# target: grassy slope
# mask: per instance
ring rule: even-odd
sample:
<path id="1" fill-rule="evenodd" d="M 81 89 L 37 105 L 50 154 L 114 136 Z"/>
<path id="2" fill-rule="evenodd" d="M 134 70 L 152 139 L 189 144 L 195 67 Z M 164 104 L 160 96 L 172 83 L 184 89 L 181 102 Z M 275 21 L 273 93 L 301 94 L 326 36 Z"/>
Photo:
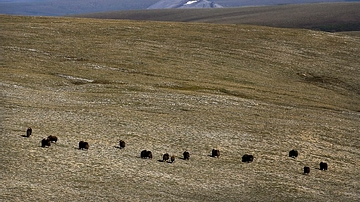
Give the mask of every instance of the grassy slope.
<path id="1" fill-rule="evenodd" d="M 60 18 L 0 16 L 1 58 L 1 84 L 0 197 L 1 201 L 69 201 L 87 200 L 156 201 L 356 201 L 360 199 L 360 139 L 359 135 L 360 105 L 359 38 L 315 31 L 271 28 L 246 25 L 227 25 Z M 190 151 L 191 160 L 186 162 L 178 158 L 174 164 L 158 162 L 164 152 L 180 156 L 185 149 Z M 60 141 L 49 148 L 39 148 L 39 140 L 49 135 L 57 135 Z M 154 152 L 154 160 L 140 160 L 139 155 L 144 148 Z M 248 164 L 241 163 L 241 156 L 246 153 L 254 154 L 255 162 Z M 91 147 L 87 152 L 75 149 L 80 140 L 88 141 Z M 301 153 L 298 159 L 287 158 L 287 152 L 295 147 Z M 218 160 L 208 156 L 212 148 L 220 148 L 222 155 Z M 320 160 L 329 163 L 329 170 L 325 172 L 317 170 Z M 123 151 L 114 147 L 121 138 L 128 143 Z M 33 128 L 33 136 L 29 138 L 22 137 L 29 126 Z M 302 168 L 306 165 L 312 168 L 310 175 L 302 176 Z"/>
<path id="2" fill-rule="evenodd" d="M 122 11 L 99 13 L 78 15 L 84 17 L 120 19 L 143 20 L 166 21 L 191 22 L 201 22 L 227 24 L 247 24 L 288 28 L 302 28 L 329 31 L 360 31 L 360 3 L 332 3 L 312 4 L 290 5 L 255 7 L 230 8 L 218 9 L 192 9 L 180 10 L 176 9 L 170 10 L 150 10 L 128 11 Z"/>

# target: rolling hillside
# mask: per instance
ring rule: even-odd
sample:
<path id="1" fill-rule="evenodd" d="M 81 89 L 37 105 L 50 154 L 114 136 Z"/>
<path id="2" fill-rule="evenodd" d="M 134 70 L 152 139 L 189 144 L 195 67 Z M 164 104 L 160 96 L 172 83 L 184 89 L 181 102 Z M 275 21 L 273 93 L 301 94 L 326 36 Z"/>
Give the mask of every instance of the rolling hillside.
<path id="1" fill-rule="evenodd" d="M 141 20 L 187 22 L 200 22 L 224 24 L 247 24 L 267 26 L 287 28 L 301 28 L 335 32 L 344 31 L 360 31 L 360 3 L 326 3 L 322 4 L 313 4 L 291 5 L 256 7 L 232 8 L 210 9 L 194 9 L 178 10 L 174 9 L 152 10 L 111 12 L 76 15 L 79 17 L 85 17 L 107 19 L 120 19 Z"/>
<path id="2" fill-rule="evenodd" d="M 89 19 L 85 18 L 33 17 L 0 15 L 1 86 L 0 126 L 0 201 L 130 201 L 345 201 L 354 202 L 360 200 L 360 79 L 359 38 L 339 34 L 307 30 L 276 28 L 246 25 Z M 47 148 L 40 147 L 40 140 L 50 135 L 56 135 L 59 140 Z M 160 162 L 163 153 L 177 156 L 174 163 Z M 140 159 L 140 152 L 145 149 L 153 151 L 153 159 Z M 78 150 L 79 140 L 90 142 L 90 150 Z M 252 154 L 256 158 L 250 163 L 240 162 L 243 154 Z M 289 158 L 288 153 L 292 148 L 299 151 L 298 159 Z M 209 157 L 213 148 L 221 150 L 220 158 Z M 327 162 L 330 168 L 326 171 L 318 170 L 320 162 Z M 190 151 L 190 161 L 181 160 L 184 150 Z M 27 127 L 32 127 L 33 135 L 28 138 L 24 137 Z M 310 166 L 310 175 L 303 175 L 303 166 Z M 127 142 L 124 149 L 118 149 L 119 139 Z"/>
<path id="3" fill-rule="evenodd" d="M 0 14 L 22 15 L 41 16 L 59 16 L 75 14 L 80 14 L 94 12 L 104 12 L 124 10 L 144 10 L 158 3 L 161 0 L 100 0 L 102 1 L 96 0 L 0 0 Z M 272 0 L 217 0 L 213 3 L 219 4 L 225 7 L 255 6 L 271 5 L 290 4 L 315 3 L 318 2 L 347 2 L 348 0 Z"/>

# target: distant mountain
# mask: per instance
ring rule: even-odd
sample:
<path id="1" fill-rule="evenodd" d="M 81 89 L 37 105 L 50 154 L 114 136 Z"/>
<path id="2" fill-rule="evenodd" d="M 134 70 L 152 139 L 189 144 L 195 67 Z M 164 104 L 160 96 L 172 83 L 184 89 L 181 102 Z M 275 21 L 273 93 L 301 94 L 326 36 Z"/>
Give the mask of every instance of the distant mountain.
<path id="1" fill-rule="evenodd" d="M 24 15 L 39 16 L 62 16 L 66 15 L 87 13 L 102 12 L 112 11 L 127 10 L 144 10 L 160 0 L 13 0 L 0 0 L 0 14 Z"/>
<path id="2" fill-rule="evenodd" d="M 162 0 L 158 2 L 147 8 L 150 9 L 160 9 L 179 8 L 220 8 L 224 7 L 211 1 L 203 0 Z"/>
<path id="3" fill-rule="evenodd" d="M 334 32 L 347 31 L 360 31 L 360 2 L 348 3 L 328 3 L 306 4 L 297 4 L 269 6 L 247 7 L 208 9 L 153 9 L 130 11 L 121 11 L 73 15 L 77 17 L 108 19 L 118 19 L 160 21 L 185 22 L 217 23 L 222 24 L 248 24 L 274 27 L 293 28 L 298 28 L 318 30 Z"/>
<path id="4" fill-rule="evenodd" d="M 59 16 L 90 13 L 115 11 L 134 10 L 160 9 L 167 8 L 203 8 L 222 7 L 260 6 L 269 5 L 294 4 L 332 2 L 339 2 L 360 1 L 360 0 L 0 0 L 0 14 L 22 15 L 41 16 Z"/>

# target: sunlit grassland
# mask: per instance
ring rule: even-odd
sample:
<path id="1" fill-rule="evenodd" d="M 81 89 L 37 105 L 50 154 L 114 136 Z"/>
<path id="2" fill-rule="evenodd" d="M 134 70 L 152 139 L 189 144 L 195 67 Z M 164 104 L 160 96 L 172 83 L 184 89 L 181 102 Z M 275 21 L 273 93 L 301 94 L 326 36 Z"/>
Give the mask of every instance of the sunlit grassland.
<path id="1" fill-rule="evenodd" d="M 4 16 L 0 17 L 1 63 L 1 150 L 0 165 L 1 171 L 0 200 L 7 201 L 75 201 L 84 199 L 95 201 L 321 201 L 357 201 L 360 197 L 360 171 L 360 138 L 359 134 L 360 108 L 359 38 L 337 34 L 296 29 L 283 29 L 245 25 L 218 25 L 214 24 L 55 18 Z M 60 141 L 48 148 L 41 148 L 39 140 L 49 135 L 57 135 Z M 152 150 L 154 157 L 151 161 L 139 158 L 142 149 Z M 177 157 L 173 164 L 158 161 L 166 152 Z M 254 163 L 241 163 L 241 156 L 246 153 L 255 155 Z M 89 141 L 90 147 L 88 151 L 77 150 L 79 140 Z M 286 157 L 290 149 L 297 149 L 301 155 L 296 159 Z M 209 157 L 213 148 L 221 149 L 220 159 Z M 329 163 L 329 171 L 317 170 L 321 161 Z M 30 138 L 22 137 L 29 126 L 35 131 Z M 190 161 L 181 160 L 184 150 L 190 151 Z M 304 165 L 312 167 L 310 175 L 302 175 Z M 121 138 L 127 142 L 125 149 L 116 148 Z"/>

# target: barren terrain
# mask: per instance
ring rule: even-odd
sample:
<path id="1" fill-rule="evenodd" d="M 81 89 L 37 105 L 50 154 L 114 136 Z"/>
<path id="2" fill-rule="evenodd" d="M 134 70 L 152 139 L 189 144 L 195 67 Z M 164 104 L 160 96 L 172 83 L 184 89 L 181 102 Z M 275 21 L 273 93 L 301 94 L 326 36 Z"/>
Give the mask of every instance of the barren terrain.
<path id="1" fill-rule="evenodd" d="M 307 30 L 273 28 L 247 25 L 233 25 L 64 18 L 24 17 L 0 15 L 1 82 L 0 191 L 0 201 L 242 201 L 360 201 L 360 79 L 360 41 L 358 37 Z M 40 147 L 40 140 L 50 135 L 56 135 L 60 140 L 47 148 Z M 178 157 L 174 163 L 159 162 L 164 152 Z M 152 150 L 153 160 L 139 158 L 143 149 Z M 252 154 L 255 158 L 253 163 L 241 163 L 243 154 Z M 77 150 L 79 140 L 90 142 L 89 150 Z M 287 157 L 290 149 L 299 150 L 299 157 L 295 159 Z M 318 170 L 320 161 L 329 163 L 329 171 Z M 213 148 L 221 150 L 220 158 L 209 157 Z M 181 160 L 182 154 L 187 149 L 191 156 L 189 161 Z M 33 135 L 28 138 L 24 137 L 27 127 L 32 127 Z M 127 143 L 124 149 L 117 148 L 120 138 Z M 310 175 L 303 175 L 303 166 L 311 167 Z"/>

